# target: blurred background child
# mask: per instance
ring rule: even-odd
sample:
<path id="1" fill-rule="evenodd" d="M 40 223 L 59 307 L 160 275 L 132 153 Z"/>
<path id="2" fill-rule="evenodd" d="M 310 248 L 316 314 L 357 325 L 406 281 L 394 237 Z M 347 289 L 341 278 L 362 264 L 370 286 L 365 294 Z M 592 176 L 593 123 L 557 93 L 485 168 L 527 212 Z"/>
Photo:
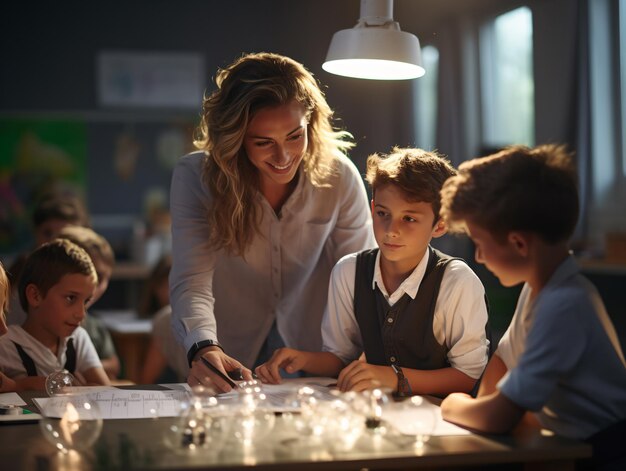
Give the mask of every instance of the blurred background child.
<path id="1" fill-rule="evenodd" d="M 87 310 L 96 303 L 106 291 L 115 263 L 114 252 L 106 239 L 89 228 L 77 226 L 66 226 L 58 232 L 58 237 L 67 239 L 84 249 L 90 257 L 94 265 L 98 279 L 98 283 L 93 295 L 86 308 Z M 120 362 L 110 333 L 101 320 L 87 313 L 81 325 L 88 333 L 95 347 L 104 369 L 110 379 L 116 379 L 120 371 Z"/>
<path id="2" fill-rule="evenodd" d="M 69 240 L 56 239 L 39 247 L 27 259 L 21 274 L 18 289 L 21 306 L 28 316 L 22 325 L 9 325 L 7 334 L 0 339 L 0 371 L 15 381 L 18 390 L 30 389 L 45 390 L 45 378 L 53 372 L 66 369 L 75 376 L 80 384 L 109 385 L 109 381 L 87 332 L 80 325 L 86 315 L 86 306 L 90 301 L 97 287 L 97 277 L 95 268 L 87 252 Z"/>
<path id="3" fill-rule="evenodd" d="M 170 255 L 164 255 L 156 264 L 152 270 L 146 285 L 143 301 L 139 311 L 142 317 L 154 316 L 150 345 L 147 352 L 140 382 L 144 384 L 175 382 L 185 382 L 189 371 L 186 353 L 174 337 L 171 325 L 171 307 L 169 303 L 169 293 L 168 278 L 172 263 Z"/>
<path id="4" fill-rule="evenodd" d="M 41 197 L 35 205 L 32 216 L 32 221 L 34 244 L 34 248 L 55 238 L 61 229 L 67 226 L 90 226 L 88 213 L 81 199 L 74 195 L 50 193 Z M 20 305 L 17 289 L 21 272 L 29 252 L 19 255 L 7 269 L 10 285 L 12 289 L 7 316 L 7 324 L 21 324 L 26 320 L 26 315 Z"/>

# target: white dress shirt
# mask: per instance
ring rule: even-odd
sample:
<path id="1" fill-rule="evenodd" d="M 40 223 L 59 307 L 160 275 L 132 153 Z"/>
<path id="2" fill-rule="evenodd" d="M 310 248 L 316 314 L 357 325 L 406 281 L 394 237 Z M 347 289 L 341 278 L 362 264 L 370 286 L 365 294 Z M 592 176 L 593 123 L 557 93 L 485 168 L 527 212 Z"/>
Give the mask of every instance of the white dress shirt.
<path id="1" fill-rule="evenodd" d="M 63 369 L 66 361 L 66 346 L 68 338 L 73 338 L 73 342 L 76 353 L 76 371 L 82 373 L 94 367 L 102 367 L 101 362 L 88 334 L 82 327 L 77 327 L 70 336 L 62 339 L 59 344 L 57 355 L 28 333 L 20 325 L 9 325 L 7 334 L 0 338 L 0 370 L 12 379 L 27 377 L 27 372 L 13 342 L 18 343 L 32 359 L 36 367 L 38 376 L 46 376 L 56 371 Z"/>
<path id="2" fill-rule="evenodd" d="M 328 282 L 332 267 L 343 255 L 375 246 L 370 210 L 363 181 L 354 164 L 346 156 L 337 160 L 337 171 L 326 187 L 314 187 L 300 167 L 297 185 L 277 216 L 265 198 L 257 194 L 261 217 L 259 234 L 255 235 L 244 257 L 228 255 L 224 250 L 216 251 L 209 244 L 210 227 L 206 216 L 213 197 L 201 179 L 203 152 L 195 152 L 182 158 L 174 169 L 170 198 L 173 240 L 173 265 L 170 275 L 172 322 L 177 337 L 187 352 L 197 341 L 218 340 L 227 353 L 248 367 L 252 366 L 275 320 L 279 331 L 287 346 L 305 350 L 321 350 L 321 321 L 326 303 Z"/>
<path id="3" fill-rule="evenodd" d="M 473 378 L 477 378 L 482 374 L 488 359 L 488 342 L 485 331 L 488 316 L 484 296 L 484 287 L 476 275 L 464 262 L 453 260 L 446 267 L 437 299 L 432 326 L 434 337 L 441 346 L 445 343 L 448 350 L 447 357 L 451 366 Z M 354 314 L 354 294 L 357 253 L 344 256 L 332 270 L 327 310 L 322 323 L 323 350 L 334 353 L 346 364 L 358 358 L 364 349 L 359 327 Z M 404 280 L 394 293 L 388 294 L 383 282 L 380 267 L 380 251 L 377 256 L 374 275 L 371 289 L 379 288 L 391 307 L 406 293 L 414 300 L 428 264 L 429 254 L 427 249 L 425 255 L 409 277 Z"/>

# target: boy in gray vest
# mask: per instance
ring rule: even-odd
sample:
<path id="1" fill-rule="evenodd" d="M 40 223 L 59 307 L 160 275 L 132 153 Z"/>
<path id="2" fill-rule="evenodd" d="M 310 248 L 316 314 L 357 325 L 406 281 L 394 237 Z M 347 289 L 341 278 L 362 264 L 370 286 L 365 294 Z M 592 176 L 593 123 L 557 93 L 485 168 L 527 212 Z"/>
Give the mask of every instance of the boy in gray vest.
<path id="1" fill-rule="evenodd" d="M 40 246 L 27 257 L 18 286 L 21 305 L 28 316 L 22 325 L 9 325 L 7 335 L 0 337 L 0 371 L 16 382 L 16 390 L 45 390 L 45 378 L 55 371 L 66 369 L 75 376 L 81 384 L 98 385 L 109 385 L 110 383 L 88 334 L 80 325 L 85 316 L 85 306 L 93 295 L 97 282 L 96 270 L 88 254 L 81 248 L 68 240 L 56 239 Z"/>
<path id="2" fill-rule="evenodd" d="M 445 420 L 480 431 L 491 433 L 505 433 L 522 421 L 531 424 L 535 422 L 559 435 L 588 441 L 593 447 L 593 469 L 626 469 L 626 364 L 615 330 L 597 290 L 582 274 L 568 248 L 568 242 L 577 224 L 579 206 L 576 176 L 569 156 L 563 147 L 545 145 L 531 149 L 520 146 L 510 147 L 494 155 L 462 163 L 459 174 L 447 181 L 442 192 L 442 215 L 453 230 L 466 232 L 476 245 L 475 257 L 499 278 L 504 287 L 524 283 L 512 321 L 489 362 L 476 399 L 460 393 L 451 395 L 440 404 Z"/>
<path id="3" fill-rule="evenodd" d="M 307 352 L 286 348 L 276 350 L 270 360 L 255 370 L 262 382 L 280 383 L 279 368 L 291 373 L 301 370 L 314 375 L 338 377 L 338 389 L 358 391 L 380 387 L 392 388 L 401 394 L 430 394 L 443 396 L 455 391 L 470 392 L 487 364 L 489 345 L 486 335 L 487 313 L 484 289 L 479 279 L 462 260 L 452 258 L 430 247 L 431 238 L 444 235 L 447 229 L 439 216 L 440 191 L 444 182 L 456 173 L 448 161 L 436 154 L 418 149 L 395 148 L 388 156 L 372 155 L 367 160 L 367 179 L 373 189 L 372 210 L 374 232 L 379 248 L 345 256 L 334 267 L 330 281 L 328 303 L 322 324 L 323 352 Z"/>

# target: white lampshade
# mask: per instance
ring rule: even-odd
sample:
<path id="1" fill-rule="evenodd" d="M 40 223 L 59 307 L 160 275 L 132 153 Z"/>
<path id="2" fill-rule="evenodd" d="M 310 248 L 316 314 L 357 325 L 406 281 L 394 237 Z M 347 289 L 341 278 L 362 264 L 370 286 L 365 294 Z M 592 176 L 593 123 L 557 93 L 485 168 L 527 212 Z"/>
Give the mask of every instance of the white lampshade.
<path id="1" fill-rule="evenodd" d="M 418 78 L 425 74 L 425 70 L 422 66 L 420 43 L 415 35 L 401 31 L 399 25 L 392 19 L 393 0 L 361 0 L 361 15 L 358 23 L 354 28 L 340 31 L 334 34 L 327 54 L 326 61 L 322 66 L 324 70 L 334 74 L 356 78 L 384 80 L 397 80 Z"/>

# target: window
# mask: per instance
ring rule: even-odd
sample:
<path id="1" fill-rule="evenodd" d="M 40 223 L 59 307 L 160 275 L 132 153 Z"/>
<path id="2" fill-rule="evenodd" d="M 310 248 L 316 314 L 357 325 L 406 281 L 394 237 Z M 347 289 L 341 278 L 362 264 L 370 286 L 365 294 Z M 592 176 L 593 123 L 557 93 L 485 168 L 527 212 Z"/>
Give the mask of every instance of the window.
<path id="1" fill-rule="evenodd" d="M 623 216 L 626 205 L 626 138 L 624 128 L 626 121 L 626 53 L 624 45 L 626 38 L 626 0 L 596 0 L 588 3 L 589 33 L 589 63 L 591 130 L 591 168 L 590 181 L 591 185 L 588 222 L 588 238 L 594 248 L 607 249 L 607 235 L 611 233 L 626 233 L 626 220 Z M 607 258 L 611 258 L 610 253 L 606 253 Z"/>
<path id="2" fill-rule="evenodd" d="M 413 81 L 414 85 L 414 101 L 415 127 L 415 141 L 417 146 L 426 150 L 434 150 L 436 146 L 437 102 L 437 89 L 439 54 L 437 48 L 430 46 L 426 46 L 422 48 L 422 60 L 426 73 L 424 76 Z"/>
<path id="3" fill-rule="evenodd" d="M 533 53 L 532 15 L 529 8 L 522 7 L 500 15 L 480 30 L 480 58 L 482 122 L 482 139 L 484 144 L 495 147 L 514 144 L 534 145 L 534 86 L 532 61 Z"/>

